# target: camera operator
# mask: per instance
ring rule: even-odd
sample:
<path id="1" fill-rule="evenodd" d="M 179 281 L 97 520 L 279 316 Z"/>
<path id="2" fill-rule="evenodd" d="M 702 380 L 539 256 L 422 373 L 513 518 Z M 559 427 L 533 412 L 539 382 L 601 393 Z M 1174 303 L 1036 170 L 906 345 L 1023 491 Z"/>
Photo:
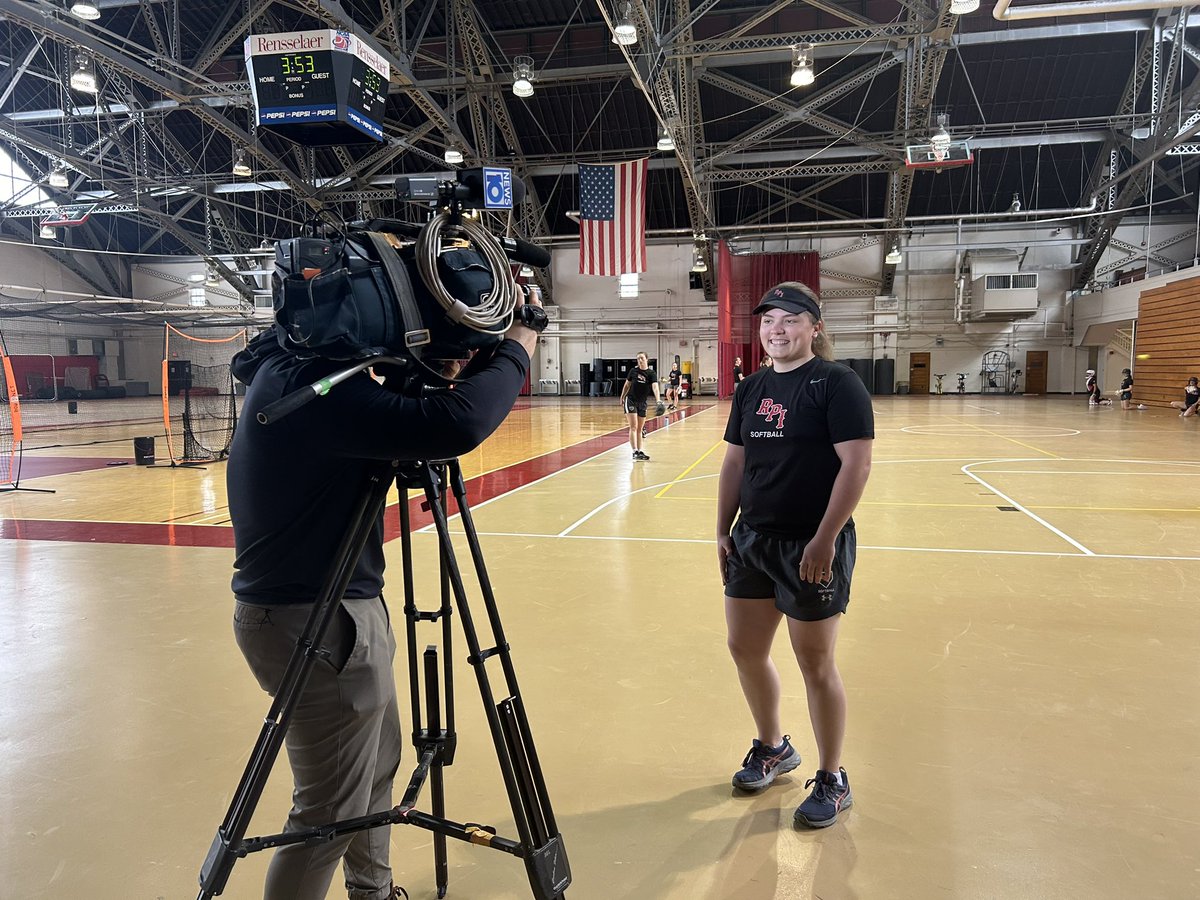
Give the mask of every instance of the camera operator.
<path id="1" fill-rule="evenodd" d="M 502 423 L 523 385 L 539 332 L 515 320 L 489 361 L 453 389 L 404 396 L 362 372 L 272 425 L 260 425 L 255 415 L 268 404 L 344 366 L 322 358 L 303 359 L 280 347 L 273 327 L 234 358 L 233 374 L 248 386 L 242 417 L 230 450 L 227 475 L 229 506 L 236 543 L 234 629 L 237 643 L 261 688 L 271 694 L 278 686 L 370 476 L 391 460 L 449 459 L 474 449 Z M 401 760 L 401 731 L 392 664 L 396 646 L 383 596 L 384 530 L 381 514 L 334 615 L 285 737 L 294 783 L 293 804 L 284 831 L 293 832 L 392 808 L 392 781 Z M 266 875 L 264 900 L 324 900 L 340 860 L 350 900 L 382 900 L 407 896 L 393 882 L 388 860 L 390 827 L 378 827 L 312 845 L 296 844 L 277 848 Z"/>

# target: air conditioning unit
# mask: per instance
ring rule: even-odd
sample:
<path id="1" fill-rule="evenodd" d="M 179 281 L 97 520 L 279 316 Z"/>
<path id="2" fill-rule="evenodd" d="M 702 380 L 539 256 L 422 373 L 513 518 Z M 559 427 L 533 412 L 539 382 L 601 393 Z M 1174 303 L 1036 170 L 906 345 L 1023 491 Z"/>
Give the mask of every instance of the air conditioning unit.
<path id="1" fill-rule="evenodd" d="M 1023 318 L 1035 314 L 1038 309 L 1038 273 L 997 273 L 983 275 L 972 281 L 970 318 L 974 320 Z"/>

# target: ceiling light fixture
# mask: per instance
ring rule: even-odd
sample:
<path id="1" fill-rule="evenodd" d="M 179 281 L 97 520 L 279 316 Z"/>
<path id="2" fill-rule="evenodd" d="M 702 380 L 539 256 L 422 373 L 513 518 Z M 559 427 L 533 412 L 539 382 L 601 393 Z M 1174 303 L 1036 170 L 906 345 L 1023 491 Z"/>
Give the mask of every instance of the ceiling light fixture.
<path id="1" fill-rule="evenodd" d="M 205 285 L 209 287 L 218 287 L 221 283 L 221 279 L 215 264 L 211 263 L 208 265 L 207 274 L 205 280 Z"/>
<path id="2" fill-rule="evenodd" d="M 799 87 L 811 85 L 815 80 L 815 75 L 812 62 L 813 44 L 805 42 L 794 47 L 793 70 L 789 81 L 793 87 Z"/>
<path id="3" fill-rule="evenodd" d="M 516 97 L 524 99 L 533 96 L 534 88 L 532 83 L 534 76 L 534 62 L 532 57 L 523 55 L 514 57 L 514 79 L 512 87 L 512 92 Z"/>
<path id="4" fill-rule="evenodd" d="M 96 77 L 91 58 L 85 53 L 81 51 L 76 53 L 75 60 L 75 68 L 71 74 L 69 82 L 72 89 L 82 92 L 94 94 L 98 93 Z"/>
<path id="5" fill-rule="evenodd" d="M 656 146 L 659 151 L 667 152 L 675 150 L 675 144 L 668 130 L 664 127 L 661 131 Z"/>
<path id="6" fill-rule="evenodd" d="M 894 244 L 885 257 L 885 264 L 893 266 L 899 265 L 903 260 L 898 244 Z"/>
<path id="7" fill-rule="evenodd" d="M 245 177 L 250 177 L 254 173 L 251 167 L 247 162 L 245 156 L 245 151 L 242 147 L 236 151 L 232 167 L 232 174 L 236 176 Z"/>
<path id="8" fill-rule="evenodd" d="M 450 144 L 446 149 L 444 153 L 444 161 L 449 165 L 461 165 L 464 161 L 464 156 L 461 150 L 454 145 Z"/>
<path id="9" fill-rule="evenodd" d="M 638 37 L 636 26 L 633 21 L 631 3 L 627 2 L 622 5 L 621 13 L 613 27 L 612 43 L 624 46 L 628 46 L 637 43 Z"/>
<path id="10" fill-rule="evenodd" d="M 49 225 L 44 224 L 40 226 L 39 233 L 40 238 L 48 240 L 57 240 L 57 229 Z"/>
<path id="11" fill-rule="evenodd" d="M 70 7 L 71 14 L 82 20 L 91 21 L 97 20 L 100 16 L 100 11 L 97 4 L 91 0 L 77 0 Z"/>
<path id="12" fill-rule="evenodd" d="M 69 185 L 69 177 L 61 166 L 54 166 L 48 175 L 47 182 L 50 187 L 60 190 L 66 189 Z"/>
<path id="13" fill-rule="evenodd" d="M 948 114 L 942 113 L 937 115 L 937 126 L 930 138 L 930 143 L 935 150 L 945 151 L 953 141 L 948 130 Z"/>
<path id="14" fill-rule="evenodd" d="M 949 10 L 950 13 L 956 15 L 962 15 L 976 11 L 980 5 L 980 0 L 952 0 Z"/>
<path id="15" fill-rule="evenodd" d="M 703 246 L 698 244 L 694 247 L 691 272 L 696 273 L 704 273 L 708 271 L 708 267 L 705 259 Z"/>

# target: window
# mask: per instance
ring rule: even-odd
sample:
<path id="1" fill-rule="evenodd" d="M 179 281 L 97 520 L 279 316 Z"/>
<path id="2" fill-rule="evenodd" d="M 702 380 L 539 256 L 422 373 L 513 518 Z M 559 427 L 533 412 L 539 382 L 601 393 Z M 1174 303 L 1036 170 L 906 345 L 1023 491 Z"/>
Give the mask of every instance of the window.
<path id="1" fill-rule="evenodd" d="M 33 181 L 25 169 L 17 163 L 5 149 L 0 148 L 0 205 L 16 207 L 51 205 L 48 197 Z"/>

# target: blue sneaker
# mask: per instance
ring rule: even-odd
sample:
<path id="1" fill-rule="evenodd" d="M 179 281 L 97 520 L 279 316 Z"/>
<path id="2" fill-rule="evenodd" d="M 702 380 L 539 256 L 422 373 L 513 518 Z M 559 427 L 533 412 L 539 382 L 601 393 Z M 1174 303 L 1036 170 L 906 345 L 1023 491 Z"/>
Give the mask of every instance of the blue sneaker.
<path id="1" fill-rule="evenodd" d="M 735 788 L 750 792 L 761 790 L 770 785 L 777 776 L 792 771 L 801 764 L 801 755 L 790 745 L 790 736 L 785 735 L 781 744 L 777 747 L 770 747 L 755 739 L 750 750 L 744 759 L 742 769 L 733 776 L 732 783 Z"/>
<path id="2" fill-rule="evenodd" d="M 839 812 L 852 806 L 853 800 L 845 768 L 840 768 L 841 784 L 835 774 L 822 770 L 818 770 L 815 777 L 805 782 L 805 787 L 814 786 L 811 794 L 797 809 L 794 815 L 795 823 L 814 828 L 827 827 L 835 823 Z"/>

